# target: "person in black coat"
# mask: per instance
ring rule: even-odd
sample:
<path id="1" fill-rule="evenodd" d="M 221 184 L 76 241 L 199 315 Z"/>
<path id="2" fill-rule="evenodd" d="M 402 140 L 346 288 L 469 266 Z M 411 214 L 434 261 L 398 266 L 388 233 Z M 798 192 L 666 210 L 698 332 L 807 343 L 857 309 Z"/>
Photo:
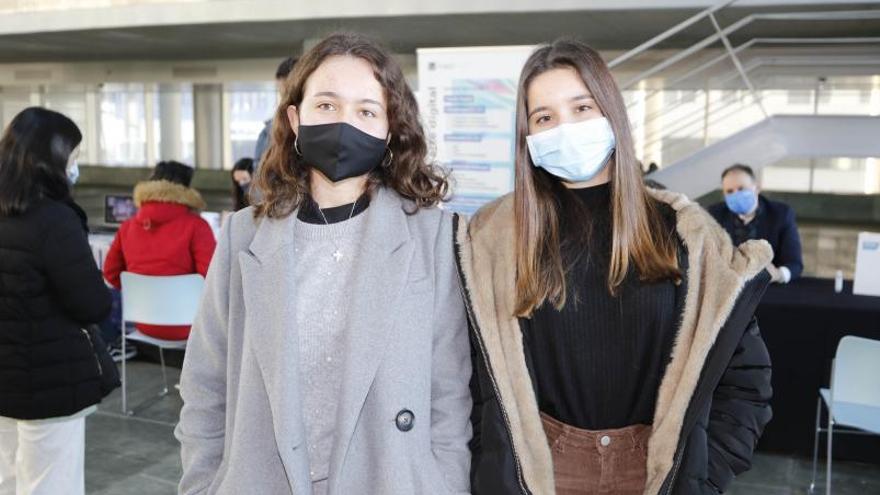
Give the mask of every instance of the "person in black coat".
<path id="1" fill-rule="evenodd" d="M 774 256 L 770 270 L 774 283 L 787 283 L 800 277 L 803 270 L 801 244 L 793 209 L 784 203 L 773 201 L 760 194 L 753 170 L 748 166 L 741 164 L 735 164 L 722 172 L 722 189 L 726 201 L 709 206 L 708 210 L 715 219 L 730 235 L 735 245 L 739 245 L 748 240 L 761 239 L 768 241 L 773 249 Z"/>
<path id="2" fill-rule="evenodd" d="M 112 298 L 94 261 L 86 234 L 84 213 L 71 200 L 71 182 L 77 171 L 76 158 L 81 137 L 78 127 L 64 115 L 35 106 L 18 113 L 0 139 L 0 453 L 0 492 L 83 494 L 84 419 L 108 391 L 102 377 L 116 370 L 104 369 L 95 348 L 95 337 L 84 328 L 108 316 Z"/>

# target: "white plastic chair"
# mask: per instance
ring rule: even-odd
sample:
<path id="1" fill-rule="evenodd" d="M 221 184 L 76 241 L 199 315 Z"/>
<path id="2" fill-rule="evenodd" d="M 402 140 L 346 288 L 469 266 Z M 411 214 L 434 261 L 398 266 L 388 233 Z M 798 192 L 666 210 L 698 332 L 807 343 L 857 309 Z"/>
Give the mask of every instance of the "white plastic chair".
<path id="1" fill-rule="evenodd" d="M 832 442 L 835 425 L 850 428 L 835 433 L 842 434 L 880 435 L 880 341 L 852 336 L 845 336 L 840 341 L 832 364 L 831 389 L 820 389 L 817 403 L 812 476 L 809 492 L 814 494 L 818 457 L 819 433 L 827 431 L 826 495 L 831 495 L 832 465 Z M 827 429 L 821 428 L 820 416 L 823 402 L 828 409 Z"/>
<path id="2" fill-rule="evenodd" d="M 122 321 L 122 348 L 125 349 L 127 340 L 133 340 L 158 347 L 164 386 L 156 399 L 160 399 L 169 393 L 163 350 L 168 349 L 182 350 L 186 348 L 187 340 L 164 340 L 148 336 L 136 330 L 129 335 L 126 334 L 126 322 L 134 322 L 153 325 L 191 325 L 196 315 L 204 283 L 203 276 L 196 274 L 173 276 L 148 276 L 123 271 L 121 275 Z M 129 411 L 127 403 L 127 382 L 126 359 L 122 359 L 122 409 L 124 414 L 134 415 L 134 408 Z"/>

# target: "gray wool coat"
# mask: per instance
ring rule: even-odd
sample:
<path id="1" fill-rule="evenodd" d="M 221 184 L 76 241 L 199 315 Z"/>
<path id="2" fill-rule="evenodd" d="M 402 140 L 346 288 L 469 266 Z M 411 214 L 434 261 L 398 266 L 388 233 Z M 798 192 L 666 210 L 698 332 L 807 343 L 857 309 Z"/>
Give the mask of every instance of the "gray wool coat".
<path id="1" fill-rule="evenodd" d="M 471 365 L 466 320 L 453 254 L 452 216 L 434 207 L 408 216 L 404 210 L 408 203 L 391 190 L 379 188 L 366 212 L 364 237 L 350 293 L 351 317 L 346 328 L 342 385 L 330 466 L 329 491 L 331 495 L 365 494 L 390 495 L 469 493 L 470 388 Z M 205 290 L 189 342 L 181 378 L 182 412 L 175 434 L 181 444 L 183 474 L 179 487 L 180 494 L 311 494 L 311 485 L 297 361 L 298 345 L 293 306 L 298 298 L 292 279 L 294 214 L 286 218 L 254 220 L 250 207 L 235 214 L 225 225 L 206 280 Z M 414 417 L 412 429 L 400 428 L 400 413 L 410 410 Z"/>

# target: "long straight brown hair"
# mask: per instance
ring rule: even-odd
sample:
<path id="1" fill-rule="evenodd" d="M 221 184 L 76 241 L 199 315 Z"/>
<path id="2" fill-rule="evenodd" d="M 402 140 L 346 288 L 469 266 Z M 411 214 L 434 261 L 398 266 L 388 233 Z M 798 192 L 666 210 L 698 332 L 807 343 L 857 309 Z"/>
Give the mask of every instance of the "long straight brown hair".
<path id="1" fill-rule="evenodd" d="M 602 113 L 609 121 L 616 139 L 616 147 L 607 166 L 611 167 L 612 250 L 607 285 L 610 294 L 616 294 L 633 264 L 641 281 L 649 282 L 680 278 L 674 233 L 669 231 L 655 202 L 649 197 L 641 176 L 641 170 L 635 155 L 632 135 L 623 97 L 607 65 L 595 50 L 578 41 L 562 39 L 536 49 L 525 64 L 519 81 L 516 114 L 515 191 L 514 195 L 516 228 L 516 316 L 527 317 L 547 301 L 559 309 L 565 306 L 567 295 L 565 276 L 573 262 L 563 255 L 562 245 L 560 204 L 553 193 L 561 187 L 560 180 L 533 165 L 525 140 L 529 132 L 527 91 L 534 78 L 548 70 L 572 67 L 582 79 Z"/>

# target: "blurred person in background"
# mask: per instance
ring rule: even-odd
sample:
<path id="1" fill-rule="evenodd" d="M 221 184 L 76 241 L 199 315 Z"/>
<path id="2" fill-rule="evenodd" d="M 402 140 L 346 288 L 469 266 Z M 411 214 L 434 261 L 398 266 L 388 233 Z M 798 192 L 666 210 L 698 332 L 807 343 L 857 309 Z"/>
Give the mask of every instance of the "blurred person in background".
<path id="1" fill-rule="evenodd" d="M 138 209 L 137 214 L 122 224 L 107 254 L 103 269 L 104 278 L 115 288 L 121 289 L 120 274 L 125 271 L 143 275 L 164 276 L 179 275 L 197 273 L 205 277 L 212 258 L 216 242 L 210 226 L 198 213 L 205 208 L 205 203 L 198 191 L 190 187 L 194 171 L 192 167 L 175 161 L 164 161 L 157 164 L 149 180 L 138 184 L 134 189 L 134 201 Z M 138 324 L 137 328 L 146 335 L 167 340 L 182 340 L 188 338 L 190 326 L 165 326 Z"/>
<path id="2" fill-rule="evenodd" d="M 752 168 L 742 164 L 735 164 L 722 171 L 722 189 L 725 201 L 710 206 L 708 210 L 718 223 L 727 231 L 735 245 L 739 245 L 748 240 L 763 239 L 769 242 L 774 252 L 772 264 L 768 269 L 771 273 L 773 282 L 785 284 L 800 277 L 803 268 L 801 244 L 794 211 L 791 207 L 783 203 L 770 200 L 761 194 Z"/>
<path id="3" fill-rule="evenodd" d="M 0 139 L 0 495 L 84 494 L 85 417 L 96 409 L 96 404 L 118 384 L 118 374 L 97 332 L 89 329 L 109 314 L 112 299 L 97 267 L 88 243 L 85 216 L 71 199 L 71 186 L 78 175 L 77 155 L 82 136 L 76 125 L 63 114 L 33 106 L 16 115 Z"/>
<path id="4" fill-rule="evenodd" d="M 258 170 L 263 161 L 265 153 L 271 143 L 273 119 L 269 119 L 265 121 L 263 130 L 259 134 L 255 147 L 254 154 L 254 170 Z M 296 63 L 297 59 L 292 57 L 287 57 L 278 66 L 275 73 L 276 87 L 280 98 L 284 98 L 285 83 L 288 76 L 292 71 Z"/>
<path id="5" fill-rule="evenodd" d="M 231 174 L 234 207 L 232 211 L 237 211 L 250 206 L 249 193 L 253 179 L 254 169 L 254 160 L 250 158 L 242 158 L 234 164 Z"/>

